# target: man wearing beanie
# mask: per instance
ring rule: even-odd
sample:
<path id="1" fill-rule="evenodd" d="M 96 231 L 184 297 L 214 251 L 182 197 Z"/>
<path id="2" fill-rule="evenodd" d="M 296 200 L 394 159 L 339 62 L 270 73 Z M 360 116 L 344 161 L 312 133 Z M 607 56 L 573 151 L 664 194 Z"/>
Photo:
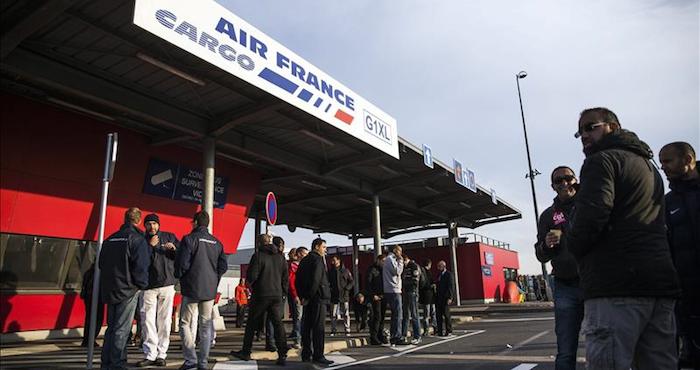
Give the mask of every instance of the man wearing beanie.
<path id="1" fill-rule="evenodd" d="M 149 281 L 147 289 L 143 291 L 143 304 L 140 311 L 140 317 L 142 324 L 142 332 L 143 348 L 145 359 L 137 363 L 137 367 L 156 366 L 166 366 L 167 351 L 169 347 L 173 305 L 176 279 L 174 275 L 174 263 L 177 246 L 179 242 L 174 234 L 160 230 L 160 220 L 158 214 L 148 214 L 144 219 L 145 237 L 150 247 L 150 258 Z"/>

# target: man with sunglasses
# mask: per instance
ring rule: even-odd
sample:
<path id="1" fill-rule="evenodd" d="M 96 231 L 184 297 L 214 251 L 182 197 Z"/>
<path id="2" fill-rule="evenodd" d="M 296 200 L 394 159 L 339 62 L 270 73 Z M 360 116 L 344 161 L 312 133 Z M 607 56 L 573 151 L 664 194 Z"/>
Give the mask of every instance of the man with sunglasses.
<path id="1" fill-rule="evenodd" d="M 538 222 L 538 240 L 535 246 L 536 255 L 539 261 L 543 263 L 551 261 L 553 268 L 554 284 L 553 288 L 555 312 L 555 331 L 557 338 L 557 353 L 555 364 L 556 370 L 569 369 L 574 370 L 576 366 L 576 356 L 579 334 L 584 312 L 583 299 L 583 291 L 579 285 L 578 269 L 574 257 L 569 251 L 561 236 L 568 226 L 573 209 L 574 201 L 578 186 L 574 171 L 568 166 L 559 166 L 553 170 L 551 175 L 552 189 L 557 193 L 552 206 L 548 207 L 541 215 Z"/>
<path id="2" fill-rule="evenodd" d="M 586 338 L 586 362 L 588 367 L 598 369 L 617 369 L 642 368 L 668 370 L 677 368 L 674 310 L 675 301 L 680 292 L 676 271 L 673 265 L 666 235 L 664 211 L 664 192 L 662 178 L 651 161 L 653 155 L 649 147 L 633 133 L 622 129 L 617 116 L 607 108 L 592 108 L 581 112 L 576 137 L 580 137 L 586 157 L 581 170 L 580 187 L 576 195 L 574 216 L 569 229 L 564 235 L 568 248 L 576 258 L 583 290 L 585 310 L 583 328 Z"/>

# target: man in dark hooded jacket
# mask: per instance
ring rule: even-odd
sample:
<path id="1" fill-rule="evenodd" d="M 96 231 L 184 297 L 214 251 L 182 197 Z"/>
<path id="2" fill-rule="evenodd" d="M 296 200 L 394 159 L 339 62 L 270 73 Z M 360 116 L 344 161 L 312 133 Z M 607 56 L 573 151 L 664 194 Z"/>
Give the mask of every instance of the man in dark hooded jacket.
<path id="1" fill-rule="evenodd" d="M 700 369 L 700 183 L 700 163 L 696 163 L 696 153 L 690 144 L 683 142 L 675 142 L 665 145 L 661 150 L 659 156 L 660 162 L 670 184 L 671 191 L 666 196 L 666 222 L 668 230 L 668 237 L 675 266 L 678 272 L 682 289 L 682 297 L 677 307 L 677 315 L 679 334 L 682 340 L 682 346 L 680 356 L 684 366 Z"/>
<path id="2" fill-rule="evenodd" d="M 586 363 L 591 368 L 627 369 L 640 362 L 650 369 L 676 369 L 674 304 L 680 292 L 676 271 L 673 265 L 665 230 L 663 181 L 651 161 L 652 151 L 633 133 L 622 129 L 616 115 L 606 108 L 585 109 L 581 114 L 576 137 L 580 137 L 586 157 L 581 170 L 581 185 L 576 197 L 575 212 L 570 230 L 564 234 L 568 248 L 576 258 L 585 299 L 584 330 L 586 337 Z"/>
<path id="3" fill-rule="evenodd" d="M 271 320 L 274 332 L 275 342 L 278 353 L 277 365 L 286 365 L 287 352 L 286 335 L 281 316 L 284 303 L 283 297 L 287 297 L 289 285 L 287 264 L 283 254 L 272 242 L 272 235 L 264 234 L 259 237 L 258 251 L 251 258 L 247 273 L 247 280 L 251 288 L 252 292 L 248 319 L 246 325 L 242 349 L 238 351 L 231 351 L 231 355 L 246 361 L 250 361 L 254 331 L 263 324 L 265 314 Z"/>
<path id="4" fill-rule="evenodd" d="M 555 331 L 557 339 L 557 351 L 555 366 L 557 370 L 575 369 L 579 335 L 584 312 L 583 292 L 579 284 L 579 278 L 575 259 L 561 239 L 562 232 L 566 230 L 572 214 L 575 196 L 578 186 L 574 171 L 566 166 L 559 166 L 551 172 L 551 187 L 558 194 L 554 199 L 553 205 L 544 210 L 538 221 L 538 240 L 535 246 L 536 255 L 539 261 L 543 263 L 551 261 L 553 268 L 554 283 L 553 290 L 555 314 Z"/>

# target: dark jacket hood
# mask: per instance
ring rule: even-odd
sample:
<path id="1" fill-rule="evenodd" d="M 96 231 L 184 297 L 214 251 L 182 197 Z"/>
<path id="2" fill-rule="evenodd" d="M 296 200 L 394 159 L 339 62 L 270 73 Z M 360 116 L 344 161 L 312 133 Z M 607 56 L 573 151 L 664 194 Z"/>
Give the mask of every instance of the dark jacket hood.
<path id="1" fill-rule="evenodd" d="M 268 244 L 270 245 L 263 245 L 260 249 L 261 252 L 268 254 L 277 254 L 278 252 L 278 248 L 272 244 Z"/>
<path id="2" fill-rule="evenodd" d="M 588 156 L 603 150 L 612 149 L 618 149 L 628 151 L 636 154 L 644 158 L 651 159 L 653 158 L 653 153 L 649 146 L 644 142 L 640 140 L 636 134 L 630 131 L 622 129 L 604 136 L 601 140 L 584 149 L 584 153 Z"/>
<path id="3" fill-rule="evenodd" d="M 700 176 L 699 176 L 694 179 L 688 180 L 679 179 L 669 180 L 669 186 L 671 190 L 681 192 L 686 192 L 694 190 L 700 189 Z M 700 161 L 697 161 L 695 171 L 700 175 Z"/>

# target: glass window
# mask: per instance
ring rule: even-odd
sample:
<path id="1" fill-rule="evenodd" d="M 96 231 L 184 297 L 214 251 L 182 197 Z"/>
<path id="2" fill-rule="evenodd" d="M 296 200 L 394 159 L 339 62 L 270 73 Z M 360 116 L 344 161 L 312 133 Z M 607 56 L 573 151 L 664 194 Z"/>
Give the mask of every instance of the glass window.
<path id="1" fill-rule="evenodd" d="M 68 270 L 65 281 L 64 289 L 69 290 L 79 290 L 82 286 L 82 279 L 83 275 L 95 261 L 97 242 L 77 241 L 75 253 L 73 255 L 68 266 Z"/>
<path id="2" fill-rule="evenodd" d="M 28 235 L 0 234 L 0 286 L 3 290 L 28 289 L 79 289 L 82 279 L 82 274 L 94 259 L 94 243 L 65 239 Z"/>

